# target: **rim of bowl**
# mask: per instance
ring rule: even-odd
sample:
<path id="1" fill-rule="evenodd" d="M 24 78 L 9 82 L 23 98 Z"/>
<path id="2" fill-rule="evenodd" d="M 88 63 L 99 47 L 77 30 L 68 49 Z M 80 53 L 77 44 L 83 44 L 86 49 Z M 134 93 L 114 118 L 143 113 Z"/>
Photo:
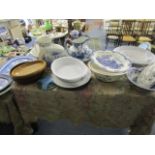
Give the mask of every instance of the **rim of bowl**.
<path id="1" fill-rule="evenodd" d="M 51 65 L 51 69 L 53 74 L 59 78 L 64 81 L 70 81 L 75 82 L 86 76 L 88 72 L 88 69 L 86 65 L 80 60 L 76 58 L 74 58 L 70 56 L 64 56 L 66 57 L 62 57 L 55 60 L 53 62 Z M 58 74 L 57 73 L 55 70 L 55 64 L 57 61 L 61 61 L 63 59 L 70 59 L 74 60 L 79 63 L 83 66 L 84 66 L 85 70 L 84 72 L 83 70 L 83 75 L 78 76 L 75 78 L 65 78 L 61 76 Z"/>

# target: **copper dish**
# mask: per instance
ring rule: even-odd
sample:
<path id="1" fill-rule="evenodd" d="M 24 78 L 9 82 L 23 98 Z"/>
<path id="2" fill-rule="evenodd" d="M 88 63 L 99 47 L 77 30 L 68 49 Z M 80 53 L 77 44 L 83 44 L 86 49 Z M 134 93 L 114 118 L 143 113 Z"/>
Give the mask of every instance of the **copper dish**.
<path id="1" fill-rule="evenodd" d="M 46 62 L 41 60 L 37 60 L 35 61 L 29 62 L 25 62 L 16 66 L 11 70 L 10 74 L 14 81 L 21 83 L 30 83 L 35 81 L 38 80 L 45 70 L 46 66 Z"/>

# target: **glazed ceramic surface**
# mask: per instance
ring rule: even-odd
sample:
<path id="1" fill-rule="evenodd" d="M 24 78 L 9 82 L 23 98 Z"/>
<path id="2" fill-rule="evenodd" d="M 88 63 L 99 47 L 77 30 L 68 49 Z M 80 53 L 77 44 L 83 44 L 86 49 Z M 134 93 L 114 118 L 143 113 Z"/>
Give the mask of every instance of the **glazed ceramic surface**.
<path id="1" fill-rule="evenodd" d="M 46 46 L 50 44 L 51 42 L 52 44 L 52 42 L 51 38 L 46 35 L 44 36 L 42 36 L 37 39 L 37 43 L 42 46 Z"/>
<path id="2" fill-rule="evenodd" d="M 129 61 L 123 56 L 121 54 L 110 51 L 96 51 L 93 56 L 92 59 L 93 60 L 95 64 L 104 69 L 110 72 L 125 72 L 129 69 L 131 65 Z"/>
<path id="3" fill-rule="evenodd" d="M 49 64 L 50 63 L 54 60 L 60 57 L 66 56 L 67 54 L 67 53 L 64 48 L 64 47 L 58 44 L 56 44 L 52 43 L 51 37 L 50 39 L 48 36 L 44 36 L 42 37 L 41 37 L 38 39 L 39 49 L 38 57 L 41 59 L 45 59 L 45 62 L 46 60 Z M 37 51 L 37 46 L 36 49 Z"/>
<path id="4" fill-rule="evenodd" d="M 63 88 L 69 88 L 67 89 L 77 88 L 82 86 L 86 84 L 90 81 L 91 77 L 91 73 L 88 69 L 87 75 L 84 77 L 79 81 L 71 83 L 70 82 L 66 82 L 60 79 L 53 74 L 52 76 L 53 80 L 54 83 L 59 86 Z"/>
<path id="5" fill-rule="evenodd" d="M 64 57 L 56 59 L 52 64 L 51 67 L 51 71 L 52 69 L 53 74 L 62 80 L 69 82 L 75 82 L 79 80 L 85 76 L 87 74 L 88 68 L 83 62 L 75 58 L 71 57 L 67 56 L 69 57 Z"/>
<path id="6" fill-rule="evenodd" d="M 88 65 L 91 71 L 95 74 L 96 78 L 101 80 L 105 82 L 111 82 L 120 80 L 122 78 L 125 73 L 126 75 L 126 72 L 118 73 L 109 72 L 99 67 L 94 63 L 92 62 L 94 61 L 92 61 L 88 63 Z"/>
<path id="7" fill-rule="evenodd" d="M 0 96 L 4 95 L 5 94 L 11 90 L 12 86 L 11 85 L 9 86 L 4 90 L 0 92 Z"/>
<path id="8" fill-rule="evenodd" d="M 81 60 L 85 62 L 90 60 L 91 57 L 93 53 L 91 49 L 86 45 L 82 45 L 84 46 L 77 46 L 79 47 L 72 46 L 70 47 L 69 52 L 70 55 Z"/>
<path id="9" fill-rule="evenodd" d="M 93 53 L 92 49 L 90 48 L 89 47 L 87 43 L 87 42 L 89 39 L 89 38 L 85 36 L 82 36 L 78 38 L 73 40 L 72 43 L 74 44 L 67 49 L 67 50 L 69 54 L 70 55 L 81 60 L 85 62 L 90 60 Z"/>
<path id="10" fill-rule="evenodd" d="M 137 79 L 137 83 L 143 85 L 145 87 L 151 88 L 151 87 L 155 85 L 155 63 L 151 64 L 145 67 L 140 74 Z"/>
<path id="11" fill-rule="evenodd" d="M 51 46 L 50 50 L 46 52 L 44 56 L 45 60 L 46 61 L 50 63 L 54 61 L 55 59 L 66 56 L 68 55 L 63 46 L 62 46 L 58 44 L 54 44 L 54 42 Z"/>
<path id="12" fill-rule="evenodd" d="M 32 61 L 36 60 L 36 58 L 32 56 L 18 56 L 16 57 L 15 57 L 7 61 L 0 69 L 0 74 L 3 74 L 10 75 L 10 72 L 13 67 L 21 63 L 26 62 Z"/>
<path id="13" fill-rule="evenodd" d="M 128 71 L 127 76 L 128 78 L 131 83 L 140 88 L 151 91 L 155 91 L 155 84 L 150 87 L 150 86 L 142 84 L 144 83 L 142 82 L 143 83 L 138 82 L 138 79 L 143 70 L 143 68 L 132 68 Z"/>
<path id="14" fill-rule="evenodd" d="M 12 80 L 9 76 L 1 74 L 0 75 L 0 92 L 7 88 L 10 84 L 11 86 Z"/>
<path id="15" fill-rule="evenodd" d="M 148 50 L 143 49 L 139 47 L 131 46 L 121 46 L 114 49 L 115 52 L 118 52 L 122 54 L 128 58 L 131 62 L 132 63 L 138 65 L 147 65 L 155 61 L 155 55 Z"/>

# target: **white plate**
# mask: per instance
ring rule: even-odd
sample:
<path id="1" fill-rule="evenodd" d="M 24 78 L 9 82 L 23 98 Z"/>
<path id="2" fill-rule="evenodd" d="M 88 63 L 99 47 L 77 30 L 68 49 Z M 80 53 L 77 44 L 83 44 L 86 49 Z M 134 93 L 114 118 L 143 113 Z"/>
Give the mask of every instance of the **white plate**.
<path id="1" fill-rule="evenodd" d="M 89 69 L 88 72 L 86 76 L 84 78 L 77 82 L 71 83 L 63 81 L 56 77 L 54 74 L 52 75 L 53 81 L 55 84 L 63 88 L 68 88 L 72 89 L 73 88 L 77 88 L 84 85 L 89 82 L 89 81 L 91 78 L 91 72 Z"/>
<path id="2" fill-rule="evenodd" d="M 67 82 L 74 82 L 78 81 L 82 78 L 87 74 L 88 67 L 81 61 L 75 58 L 68 56 L 66 57 L 59 58 L 55 60 L 54 60 L 52 64 L 51 65 L 51 69 L 54 75 L 58 77 L 60 79 Z"/>
<path id="3" fill-rule="evenodd" d="M 140 47 L 130 46 L 121 46 L 114 49 L 115 52 L 118 52 L 122 54 L 128 58 L 131 62 L 132 63 L 138 65 L 148 65 L 148 64 L 153 62 L 154 60 L 155 62 L 155 55 L 149 51 L 141 48 Z"/>
<path id="4" fill-rule="evenodd" d="M 125 72 L 130 68 L 131 64 L 122 54 L 111 51 L 96 51 L 92 57 L 92 59 L 96 65 L 110 72 Z"/>
<path id="5" fill-rule="evenodd" d="M 0 91 L 0 96 L 4 95 L 6 93 L 11 90 L 12 86 L 11 84 L 10 86 L 1 92 Z"/>

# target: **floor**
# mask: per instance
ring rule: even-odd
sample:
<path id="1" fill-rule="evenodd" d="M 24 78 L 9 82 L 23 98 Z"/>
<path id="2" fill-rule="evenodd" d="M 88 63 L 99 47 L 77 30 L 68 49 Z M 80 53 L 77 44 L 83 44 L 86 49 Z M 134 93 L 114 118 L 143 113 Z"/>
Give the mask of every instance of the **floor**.
<path id="1" fill-rule="evenodd" d="M 67 120 L 61 120 L 53 122 L 50 122 L 42 120 L 38 122 L 38 132 L 36 129 L 35 135 L 127 135 L 128 133 L 128 129 L 121 129 L 103 128 L 97 128 L 88 123 L 84 123 L 79 125 L 76 125 Z"/>

